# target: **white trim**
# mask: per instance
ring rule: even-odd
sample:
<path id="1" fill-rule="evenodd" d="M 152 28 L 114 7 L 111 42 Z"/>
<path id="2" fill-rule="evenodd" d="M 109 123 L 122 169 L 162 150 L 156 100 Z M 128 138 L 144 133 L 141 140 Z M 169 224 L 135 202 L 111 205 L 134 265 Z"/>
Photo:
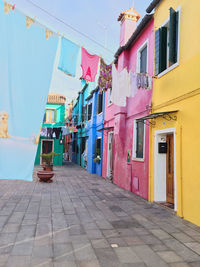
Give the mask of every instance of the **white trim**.
<path id="1" fill-rule="evenodd" d="M 154 140 L 154 201 L 160 201 L 159 191 L 158 189 L 160 185 L 161 180 L 160 182 L 161 177 L 159 174 L 159 156 L 164 156 L 160 154 L 158 154 L 158 143 L 159 135 L 163 135 L 162 134 L 166 136 L 168 134 L 173 134 L 174 138 L 174 205 L 174 210 L 177 211 L 177 185 L 176 166 L 176 128 L 166 128 L 168 129 L 157 130 L 155 131 Z M 165 196 L 161 196 L 167 198 L 166 197 L 166 189 L 165 192 Z M 166 166 L 165 168 L 165 174 L 166 172 Z M 166 177 L 165 180 L 166 182 Z M 163 199 L 164 202 L 164 198 Z"/>
<path id="2" fill-rule="evenodd" d="M 41 139 L 41 148 L 40 146 L 41 155 L 43 153 L 42 146 L 44 141 L 52 141 L 53 142 L 52 147 L 52 152 L 54 152 L 54 139 Z M 40 156 L 40 165 L 42 165 L 42 159 Z"/>
<path id="3" fill-rule="evenodd" d="M 137 139 L 136 141 L 137 137 L 136 128 L 137 121 L 135 120 L 134 119 L 133 128 L 133 138 L 132 153 L 132 160 L 137 161 L 143 162 L 145 157 L 145 142 L 146 132 L 145 134 L 146 128 L 144 123 L 144 130 L 143 145 L 143 158 L 137 158 L 136 155 L 136 143 Z"/>
<path id="4" fill-rule="evenodd" d="M 149 41 L 148 39 L 138 48 L 137 53 L 137 65 L 136 67 L 137 71 L 135 72 L 140 73 L 140 62 L 141 52 L 146 46 L 147 48 L 147 66 L 146 73 L 148 73 L 148 65 L 149 59 L 148 61 L 148 56 L 149 52 L 148 54 L 149 46 Z"/>
<path id="5" fill-rule="evenodd" d="M 176 13 L 178 10 L 179 14 L 178 27 L 178 39 L 177 54 L 177 62 L 175 63 L 171 66 L 165 69 L 163 72 L 159 73 L 157 77 L 159 78 L 163 76 L 167 73 L 179 66 L 180 54 L 180 23 L 181 25 L 180 21 L 181 23 L 180 17 L 181 19 L 181 8 L 180 6 L 176 9 Z M 162 27 L 166 25 L 168 22 L 169 24 L 169 18 L 160 26 Z M 168 65 L 168 62 L 167 63 Z"/>

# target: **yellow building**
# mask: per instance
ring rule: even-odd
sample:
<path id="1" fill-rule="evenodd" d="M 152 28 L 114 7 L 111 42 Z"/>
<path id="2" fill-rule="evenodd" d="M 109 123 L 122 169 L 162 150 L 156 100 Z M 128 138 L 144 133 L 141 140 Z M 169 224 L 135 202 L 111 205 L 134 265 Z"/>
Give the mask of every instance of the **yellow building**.
<path id="1" fill-rule="evenodd" d="M 149 200 L 159 202 L 172 208 L 176 211 L 178 215 L 200 226 L 200 35 L 199 31 L 200 27 L 200 0 L 153 0 L 147 10 L 148 14 L 154 10 L 155 36 L 155 76 L 153 89 L 152 108 L 152 114 L 145 118 L 150 128 L 150 166 L 149 189 Z"/>

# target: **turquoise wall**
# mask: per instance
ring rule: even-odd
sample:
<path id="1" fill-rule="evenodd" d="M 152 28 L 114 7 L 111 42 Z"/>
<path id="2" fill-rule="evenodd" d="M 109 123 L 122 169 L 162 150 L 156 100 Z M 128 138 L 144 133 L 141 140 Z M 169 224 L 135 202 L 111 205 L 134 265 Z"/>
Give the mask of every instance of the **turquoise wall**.
<path id="1" fill-rule="evenodd" d="M 60 153 L 60 155 L 54 157 L 53 162 L 54 166 L 55 165 L 61 166 L 63 163 L 63 158 L 64 146 L 64 142 L 61 146 L 59 142 L 60 140 L 55 138 L 49 139 L 41 137 L 40 138 L 35 161 L 35 165 L 40 165 L 41 144 L 43 142 L 40 140 L 54 140 L 54 150 L 52 150 L 56 153 Z M 46 107 L 46 109 L 56 109 L 56 115 L 57 113 L 56 119 L 56 123 L 52 124 L 43 123 L 42 126 L 43 127 L 55 127 L 64 126 L 65 124 L 65 105 L 51 104 L 47 104 Z"/>

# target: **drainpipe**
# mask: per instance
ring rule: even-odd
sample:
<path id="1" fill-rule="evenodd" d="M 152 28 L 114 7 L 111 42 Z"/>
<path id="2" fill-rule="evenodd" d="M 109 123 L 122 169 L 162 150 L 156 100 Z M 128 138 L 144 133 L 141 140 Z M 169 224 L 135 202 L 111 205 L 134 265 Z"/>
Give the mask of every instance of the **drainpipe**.
<path id="1" fill-rule="evenodd" d="M 183 183 L 182 168 L 182 126 L 180 126 L 180 174 L 181 190 L 181 215 L 180 213 L 181 217 L 184 217 L 183 212 Z"/>

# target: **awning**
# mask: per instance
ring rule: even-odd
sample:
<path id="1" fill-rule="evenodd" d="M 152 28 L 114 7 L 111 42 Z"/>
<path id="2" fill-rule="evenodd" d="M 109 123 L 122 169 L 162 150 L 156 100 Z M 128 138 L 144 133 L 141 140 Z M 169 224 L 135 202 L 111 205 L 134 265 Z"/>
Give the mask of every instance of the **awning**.
<path id="1" fill-rule="evenodd" d="M 100 132 L 106 130 L 113 130 L 115 128 L 113 127 L 105 127 L 103 128 L 97 131 L 99 131 Z"/>
<path id="2" fill-rule="evenodd" d="M 154 119 L 159 117 L 163 117 L 165 119 L 169 121 L 174 120 L 172 121 L 176 121 L 177 117 L 176 115 L 172 115 L 172 113 L 175 113 L 179 111 L 177 110 L 174 111 L 162 112 L 161 112 L 149 114 L 149 115 L 136 119 L 137 122 L 144 122 L 145 120 Z M 152 123 L 150 124 L 156 124 L 154 123 L 150 122 Z"/>

